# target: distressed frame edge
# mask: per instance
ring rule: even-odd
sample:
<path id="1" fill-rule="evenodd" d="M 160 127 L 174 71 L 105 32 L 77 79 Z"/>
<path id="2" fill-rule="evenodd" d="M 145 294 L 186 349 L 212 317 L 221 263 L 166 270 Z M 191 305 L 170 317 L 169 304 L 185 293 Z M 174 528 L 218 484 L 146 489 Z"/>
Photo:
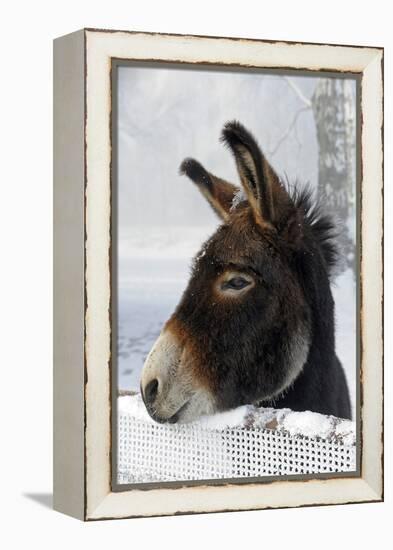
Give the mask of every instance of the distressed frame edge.
<path id="1" fill-rule="evenodd" d="M 117 115 L 117 102 L 114 98 L 118 90 L 116 82 L 119 68 L 124 67 L 180 67 L 181 63 L 162 60 L 152 62 L 146 61 L 111 57 L 111 177 L 111 240 L 110 244 L 111 262 L 111 380 L 112 387 L 111 392 L 111 440 L 111 492 L 122 492 L 140 489 L 149 490 L 162 487 L 164 482 L 128 483 L 118 484 L 115 467 L 117 456 L 117 451 L 115 443 L 117 439 L 117 425 L 116 421 L 118 410 L 117 398 L 118 394 L 116 382 L 117 378 L 117 361 L 113 358 L 116 353 L 117 315 L 117 308 L 116 304 L 117 288 L 113 282 L 117 277 L 117 258 L 116 247 L 117 239 L 116 208 L 117 192 L 116 177 L 117 171 L 113 163 L 117 150 L 116 126 L 115 122 Z M 356 469 L 346 472 L 311 474 L 292 474 L 243 478 L 210 479 L 170 482 L 165 482 L 165 488 L 172 488 L 191 487 L 197 485 L 255 484 L 270 483 L 276 481 L 306 481 L 318 479 L 331 479 L 361 477 L 361 415 L 359 399 L 360 391 L 360 295 L 360 277 L 356 299 L 357 307 L 357 331 L 358 336 L 356 344 L 356 392 L 355 415 L 357 439 L 356 448 Z M 335 78 L 354 79 L 356 87 L 356 211 L 360 213 L 360 189 L 361 133 L 360 129 L 361 95 L 360 91 L 361 87 L 362 73 L 345 73 L 315 71 L 315 75 Z M 307 75 L 312 71 L 280 69 L 269 69 L 241 66 L 236 66 L 235 71 L 244 71 L 248 74 L 252 71 L 261 74 L 282 74 Z M 232 65 L 228 67 L 216 64 L 208 65 L 204 63 L 203 70 L 225 72 L 234 70 Z M 360 241 L 356 245 L 356 268 L 360 274 Z M 196 63 L 183 62 L 185 70 L 198 70 L 200 65 Z M 360 224 L 358 218 L 356 232 L 360 235 Z"/>
<path id="2" fill-rule="evenodd" d="M 383 307 L 384 293 L 384 201 L 384 51 L 379 50 L 364 69 L 361 84 L 361 211 L 360 215 L 361 247 L 360 261 L 361 279 L 360 315 L 361 335 L 361 370 L 360 374 L 361 400 L 361 425 L 362 440 L 367 436 L 367 447 L 368 459 L 374 454 L 375 468 L 371 468 L 370 461 L 362 459 L 362 475 L 383 501 L 384 495 L 384 319 Z M 370 441 L 373 437 L 375 442 L 372 448 Z M 371 368 L 375 361 L 378 369 Z"/>
<path id="3" fill-rule="evenodd" d="M 358 482 L 361 487 L 368 493 L 367 502 L 378 501 L 383 499 L 383 471 L 382 464 L 380 470 L 374 478 L 371 484 L 367 481 L 368 476 L 362 477 L 352 481 L 352 487 L 354 488 L 353 482 Z M 107 505 L 111 505 L 110 501 L 112 496 L 120 493 L 111 493 L 110 489 L 101 500 L 96 501 L 96 506 L 89 506 L 86 510 L 86 514 L 85 519 L 91 520 L 92 519 L 103 519 L 111 517 L 136 517 L 133 515 L 125 515 L 127 516 L 119 515 L 107 515 L 108 510 Z M 363 69 L 363 80 L 367 72 L 366 69 L 370 65 L 377 59 L 377 61 L 381 60 L 381 63 L 383 63 L 383 51 L 379 48 L 373 48 L 373 54 L 374 54 L 372 59 Z M 192 513 L 192 510 L 178 510 L 176 511 L 170 511 L 167 513 L 156 513 L 152 512 L 151 514 L 136 514 L 136 516 L 151 515 L 171 515 L 175 513 Z M 250 509 L 260 509 L 270 507 L 284 507 L 279 505 L 272 506 L 266 505 L 261 504 L 256 507 L 248 508 L 231 508 L 231 510 Z M 314 502 L 315 505 L 320 504 L 337 504 L 340 502 L 331 502 L 327 503 L 325 497 L 322 498 L 324 499 L 319 502 Z M 382 82 L 382 71 L 377 75 L 377 86 Z M 179 489 L 164 489 L 158 489 L 159 493 L 170 491 L 179 491 Z M 363 144 L 364 132 L 365 128 L 363 123 L 362 139 L 362 143 L 363 161 L 365 158 L 363 148 Z M 378 273 L 382 276 L 383 275 L 382 268 L 382 264 L 377 265 L 377 269 Z M 381 93 L 379 96 L 377 91 L 377 96 L 382 102 L 383 94 L 383 90 L 381 85 Z M 207 511 L 211 512 L 216 511 L 222 511 L 226 508 L 220 508 L 218 509 L 213 509 Z M 358 498 L 350 502 L 354 502 L 364 501 L 364 500 Z M 381 115 L 380 120 L 382 125 L 382 106 L 381 104 L 380 115 Z M 380 296 L 381 300 L 383 299 L 382 286 L 382 281 L 381 284 L 381 292 Z M 194 510 L 195 513 L 201 513 L 206 510 Z M 195 491 L 196 487 L 184 489 Z M 383 181 L 381 177 L 381 192 L 383 188 Z M 209 486 L 208 489 L 211 490 L 217 489 L 217 488 Z M 381 142 L 381 155 L 383 155 L 382 144 L 382 139 Z M 294 483 L 290 481 L 288 482 L 275 482 L 278 483 Z M 129 494 L 131 492 L 135 494 L 138 491 L 128 491 Z M 381 442 L 381 457 L 383 451 Z M 251 483 L 249 486 L 248 483 L 246 486 L 249 490 Z M 227 489 L 231 486 L 229 485 L 223 488 Z M 382 217 L 382 215 L 382 204 L 380 213 Z M 340 484 L 341 483 L 347 479 L 340 480 Z M 310 504 L 302 504 L 299 506 L 306 505 L 312 505 Z M 287 506 L 294 506 L 292 503 Z M 319 45 L 315 47 L 319 50 Z M 93 31 L 89 31 L 90 34 Z M 366 135 L 367 133 L 367 127 L 366 129 Z M 156 492 L 155 490 L 150 492 Z M 262 41 L 256 41 L 259 42 L 264 42 Z M 380 321 L 383 319 L 379 319 Z M 88 486 L 86 489 L 88 490 Z M 382 338 L 381 343 L 382 345 Z M 367 48 L 369 50 L 371 49 Z M 381 392 L 380 395 L 381 398 Z"/>
<path id="4" fill-rule="evenodd" d="M 159 36 L 168 37 L 198 39 L 221 40 L 237 41 L 253 43 L 280 44 L 298 46 L 325 46 L 330 47 L 375 50 L 384 51 L 384 46 L 372 45 L 374 46 L 369 46 L 353 44 L 348 44 L 324 42 L 314 42 L 279 39 L 267 39 L 248 37 L 230 36 L 204 35 L 185 33 L 172 33 L 156 31 L 131 30 L 127 29 L 112 29 L 89 27 L 85 27 L 83 30 L 87 33 L 107 33 L 112 34 L 119 33 L 127 35 L 134 35 Z"/>

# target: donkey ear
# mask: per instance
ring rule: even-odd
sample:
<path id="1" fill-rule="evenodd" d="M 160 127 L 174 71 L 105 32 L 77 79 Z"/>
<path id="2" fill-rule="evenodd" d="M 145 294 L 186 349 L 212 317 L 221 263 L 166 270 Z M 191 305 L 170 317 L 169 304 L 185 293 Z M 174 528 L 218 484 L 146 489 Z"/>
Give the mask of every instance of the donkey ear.
<path id="1" fill-rule="evenodd" d="M 252 134 L 241 124 L 235 120 L 225 125 L 222 134 L 222 140 L 230 149 L 234 156 L 241 181 L 247 195 L 248 200 L 253 210 L 257 222 L 263 225 L 273 225 L 279 221 L 283 209 L 287 209 L 290 200 L 276 173 L 264 156 Z"/>
<path id="2" fill-rule="evenodd" d="M 210 204 L 219 217 L 225 221 L 229 219 L 229 212 L 231 208 L 234 195 L 238 192 L 238 188 L 222 179 L 217 177 L 210 173 L 197 161 L 191 158 L 186 158 L 182 163 L 180 167 L 180 174 L 186 175 L 194 182 Z"/>

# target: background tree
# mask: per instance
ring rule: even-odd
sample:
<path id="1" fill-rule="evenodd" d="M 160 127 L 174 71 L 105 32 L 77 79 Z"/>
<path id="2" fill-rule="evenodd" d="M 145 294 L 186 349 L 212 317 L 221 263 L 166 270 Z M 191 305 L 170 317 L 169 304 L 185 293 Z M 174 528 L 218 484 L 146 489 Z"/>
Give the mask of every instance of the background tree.
<path id="1" fill-rule="evenodd" d="M 295 112 L 287 127 L 269 154 L 274 155 L 292 131 L 296 131 L 296 127 L 300 114 L 311 110 L 314 118 L 319 151 L 318 162 L 318 175 L 317 194 L 329 212 L 334 218 L 339 227 L 339 234 L 338 239 L 340 246 L 343 260 L 342 269 L 355 268 L 355 229 L 354 224 L 356 165 L 356 117 L 355 102 L 350 81 L 346 79 L 334 78 L 319 78 L 311 98 L 307 98 L 292 78 L 284 77 L 284 79 L 299 99 L 301 106 Z"/>
<path id="2" fill-rule="evenodd" d="M 341 223 L 339 240 L 343 249 L 343 254 L 348 267 L 354 268 L 355 258 L 354 229 L 350 227 L 351 214 L 355 206 L 355 110 L 354 100 L 348 80 L 336 78 L 320 78 L 317 83 L 311 102 L 316 126 L 319 152 L 318 194 L 328 209 Z"/>

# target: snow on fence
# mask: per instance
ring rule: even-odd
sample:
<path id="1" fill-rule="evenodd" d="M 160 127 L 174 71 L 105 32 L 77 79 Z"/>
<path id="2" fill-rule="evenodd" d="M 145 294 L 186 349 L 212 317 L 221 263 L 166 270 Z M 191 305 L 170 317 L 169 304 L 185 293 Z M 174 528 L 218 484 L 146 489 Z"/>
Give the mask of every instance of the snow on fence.
<path id="1" fill-rule="evenodd" d="M 354 422 L 310 412 L 294 412 L 287 409 L 258 408 L 251 406 L 244 406 L 234 410 L 214 415 L 189 424 L 158 424 L 151 420 L 145 409 L 140 395 L 118 397 L 118 480 L 119 484 L 165 481 L 204 480 L 301 474 L 331 473 L 352 471 L 356 470 L 356 442 Z"/>

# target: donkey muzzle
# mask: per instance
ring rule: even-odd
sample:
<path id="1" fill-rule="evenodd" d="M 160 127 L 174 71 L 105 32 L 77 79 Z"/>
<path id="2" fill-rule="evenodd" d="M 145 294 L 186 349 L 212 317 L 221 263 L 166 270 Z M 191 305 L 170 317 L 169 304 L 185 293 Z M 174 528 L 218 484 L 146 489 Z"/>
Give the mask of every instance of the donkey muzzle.
<path id="1" fill-rule="evenodd" d="M 176 336 L 166 327 L 158 338 L 146 359 L 142 372 L 140 385 L 142 397 L 149 415 L 157 422 L 188 422 L 203 414 L 208 414 L 214 412 L 213 400 L 209 393 L 198 384 L 192 367 L 193 359 L 186 346 L 180 344 Z"/>

